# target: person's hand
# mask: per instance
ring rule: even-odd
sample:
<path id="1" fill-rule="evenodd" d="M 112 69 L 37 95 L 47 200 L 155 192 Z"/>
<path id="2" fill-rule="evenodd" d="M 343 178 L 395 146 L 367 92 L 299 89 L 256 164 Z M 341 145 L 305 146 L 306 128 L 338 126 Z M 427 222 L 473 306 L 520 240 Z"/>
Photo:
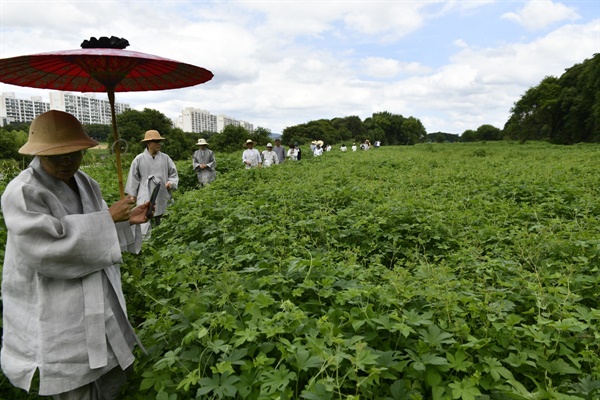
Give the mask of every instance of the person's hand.
<path id="1" fill-rule="evenodd" d="M 131 225 L 144 223 L 148 220 L 146 215 L 151 203 L 149 201 L 136 207 L 131 210 L 129 221 Z"/>
<path id="2" fill-rule="evenodd" d="M 125 198 L 118 201 L 113 204 L 109 209 L 109 211 L 114 222 L 120 222 L 129 220 L 131 216 L 131 211 L 135 206 L 136 202 L 134 196 L 126 196 Z"/>
<path id="3" fill-rule="evenodd" d="M 171 189 L 172 185 L 172 183 L 170 182 L 166 182 L 165 186 L 167 189 Z"/>

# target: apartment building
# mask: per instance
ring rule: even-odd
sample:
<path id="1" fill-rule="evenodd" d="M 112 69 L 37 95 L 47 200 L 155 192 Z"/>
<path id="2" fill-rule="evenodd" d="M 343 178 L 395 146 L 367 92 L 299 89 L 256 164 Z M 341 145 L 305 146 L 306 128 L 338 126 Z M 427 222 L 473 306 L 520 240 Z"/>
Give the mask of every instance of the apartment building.
<path id="1" fill-rule="evenodd" d="M 82 124 L 100 124 L 109 125 L 112 123 L 110 106 L 108 99 L 98 99 L 95 93 L 75 94 L 68 92 L 62 92 L 59 91 L 50 93 L 50 108 L 53 109 L 67 112 L 75 116 Z M 129 104 L 119 103 L 115 102 L 115 113 L 119 114 L 131 108 Z"/>
<path id="2" fill-rule="evenodd" d="M 205 132 L 218 132 L 217 123 L 217 116 L 212 114 L 208 111 L 191 107 L 183 109 L 180 121 L 181 121 L 181 129 L 186 132 L 194 132 L 198 133 Z"/>
<path id="3" fill-rule="evenodd" d="M 16 98 L 14 93 L 2 93 L 0 96 L 0 121 L 2 125 L 14 122 L 31 122 L 34 118 L 43 113 L 52 109 L 67 112 L 75 116 L 84 124 L 90 124 L 95 123 L 109 125 L 112 123 L 109 99 L 100 99 L 96 98 L 96 94 L 75 94 L 68 92 L 57 92 L 49 93 L 50 102 L 44 102 L 41 96 L 35 96 L 30 99 L 20 99 Z M 115 103 L 115 113 L 118 114 L 130 108 L 129 104 Z"/>
<path id="4" fill-rule="evenodd" d="M 34 118 L 43 113 L 50 110 L 50 103 L 42 101 L 42 96 L 34 96 L 29 99 L 20 99 L 16 98 L 14 93 L 9 92 L 0 94 L 0 121 L 2 121 L 2 126 L 15 122 L 31 122 Z"/>
<path id="5" fill-rule="evenodd" d="M 222 114 L 218 115 L 213 115 L 208 111 L 191 107 L 183 109 L 182 113 L 175 122 L 175 126 L 176 126 L 186 132 L 202 133 L 203 132 L 213 132 L 220 133 L 228 125 L 241 126 L 252 133 L 253 129 L 253 124 L 230 117 Z"/>

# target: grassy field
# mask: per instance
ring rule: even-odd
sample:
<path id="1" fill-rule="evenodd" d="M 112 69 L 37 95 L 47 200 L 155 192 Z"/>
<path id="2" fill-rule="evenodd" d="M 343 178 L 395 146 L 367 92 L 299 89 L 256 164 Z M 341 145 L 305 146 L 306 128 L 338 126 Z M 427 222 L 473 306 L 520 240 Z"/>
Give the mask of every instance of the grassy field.
<path id="1" fill-rule="evenodd" d="M 149 354 L 140 354 L 125 398 L 132 399 L 440 399 L 598 399 L 600 395 L 600 345 L 598 296 L 600 241 L 598 192 L 600 147 L 593 145 L 561 147 L 540 143 L 504 143 L 428 144 L 344 153 L 334 150 L 319 157 L 258 170 L 243 170 L 240 154 L 217 154 L 218 180 L 206 189 L 197 189 L 190 162 L 177 162 L 183 184 L 163 223 L 155 230 L 139 256 L 127 255 L 121 270 L 131 318 Z M 114 166 L 90 161 L 85 170 L 98 179 L 110 199 L 117 193 Z"/>

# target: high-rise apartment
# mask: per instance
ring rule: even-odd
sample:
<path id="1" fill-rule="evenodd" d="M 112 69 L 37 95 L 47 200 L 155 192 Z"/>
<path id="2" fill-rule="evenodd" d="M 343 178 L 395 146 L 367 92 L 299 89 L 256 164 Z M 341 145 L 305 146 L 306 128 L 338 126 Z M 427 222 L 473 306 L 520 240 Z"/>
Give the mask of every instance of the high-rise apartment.
<path id="1" fill-rule="evenodd" d="M 67 112 L 75 116 L 82 124 L 100 124 L 109 125 L 112 123 L 110 106 L 108 99 L 97 99 L 95 93 L 86 93 L 82 95 L 78 95 L 68 92 L 62 92 L 59 91 L 50 93 L 50 108 L 53 109 Z M 119 103 L 115 103 L 115 113 L 119 114 L 130 108 L 129 104 Z"/>
<path id="2" fill-rule="evenodd" d="M 47 102 L 43 102 L 41 96 L 34 96 L 29 99 L 20 99 L 16 98 L 14 93 L 9 92 L 0 94 L 0 119 L 7 123 L 18 122 L 31 122 L 34 118 L 43 113 L 50 110 L 50 104 Z"/>

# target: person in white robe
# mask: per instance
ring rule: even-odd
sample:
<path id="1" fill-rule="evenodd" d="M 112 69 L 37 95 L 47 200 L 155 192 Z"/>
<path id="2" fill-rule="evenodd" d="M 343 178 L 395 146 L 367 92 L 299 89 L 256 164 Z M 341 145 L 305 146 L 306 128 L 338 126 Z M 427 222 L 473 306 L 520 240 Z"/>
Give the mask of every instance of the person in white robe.
<path id="1" fill-rule="evenodd" d="M 198 140 L 197 145 L 199 149 L 195 151 L 192 157 L 193 170 L 195 171 L 200 185 L 204 186 L 214 181 L 216 177 L 216 162 L 213 151 L 207 148 L 208 144 L 205 139 L 202 138 Z"/>
<path id="2" fill-rule="evenodd" d="M 172 159 L 166 154 L 160 151 L 162 146 L 162 142 L 164 139 L 157 130 L 148 130 L 142 142 L 146 144 L 147 148 L 141 154 L 137 155 L 131 164 L 125 188 L 125 192 L 135 198 L 138 205 L 143 204 L 149 201 L 154 187 L 158 185 L 159 189 L 154 211 L 154 223 L 158 225 L 172 197 L 172 191 L 177 190 L 179 179 L 177 169 Z M 146 239 L 150 237 L 151 223 L 149 221 L 141 226 L 142 235 Z"/>
<path id="3" fill-rule="evenodd" d="M 257 143 L 248 138 L 245 144 L 246 149 L 242 154 L 242 161 L 245 165 L 246 169 L 261 167 L 262 163 L 261 155 L 257 149 L 253 149 L 256 144 Z"/>
<path id="4" fill-rule="evenodd" d="M 262 163 L 264 167 L 270 167 L 268 166 L 279 164 L 279 158 L 278 156 L 273 149 L 273 145 L 271 143 L 267 143 L 267 149 L 262 151 Z"/>
<path id="5" fill-rule="evenodd" d="M 30 165 L 8 184 L 1 198 L 1 206 L 8 233 L 2 275 L 3 336 L 0 360 L 3 373 L 15 387 L 30 391 L 34 374 L 39 371 L 39 396 L 53 396 L 54 400 L 71 399 L 98 399 L 115 399 L 126 380 L 125 370 L 131 368 L 134 360 L 133 350 L 135 345 L 141 345 L 128 319 L 121 283 L 120 266 L 122 260 L 121 251 L 133 251 L 137 245 L 133 232 L 146 218 L 149 202 L 136 207 L 133 198 L 127 197 L 118 201 L 109 208 L 103 199 L 98 183 L 79 169 L 83 156 L 83 150 L 96 146 L 97 142 L 88 137 L 79 121 L 72 115 L 61 111 L 51 110 L 37 117 L 31 124 L 27 143 L 20 148 L 19 153 L 36 156 Z"/>
<path id="6" fill-rule="evenodd" d="M 288 150 L 287 155 L 288 158 L 293 161 L 297 161 L 298 159 L 298 149 L 297 149 L 295 144 L 291 144 Z"/>

